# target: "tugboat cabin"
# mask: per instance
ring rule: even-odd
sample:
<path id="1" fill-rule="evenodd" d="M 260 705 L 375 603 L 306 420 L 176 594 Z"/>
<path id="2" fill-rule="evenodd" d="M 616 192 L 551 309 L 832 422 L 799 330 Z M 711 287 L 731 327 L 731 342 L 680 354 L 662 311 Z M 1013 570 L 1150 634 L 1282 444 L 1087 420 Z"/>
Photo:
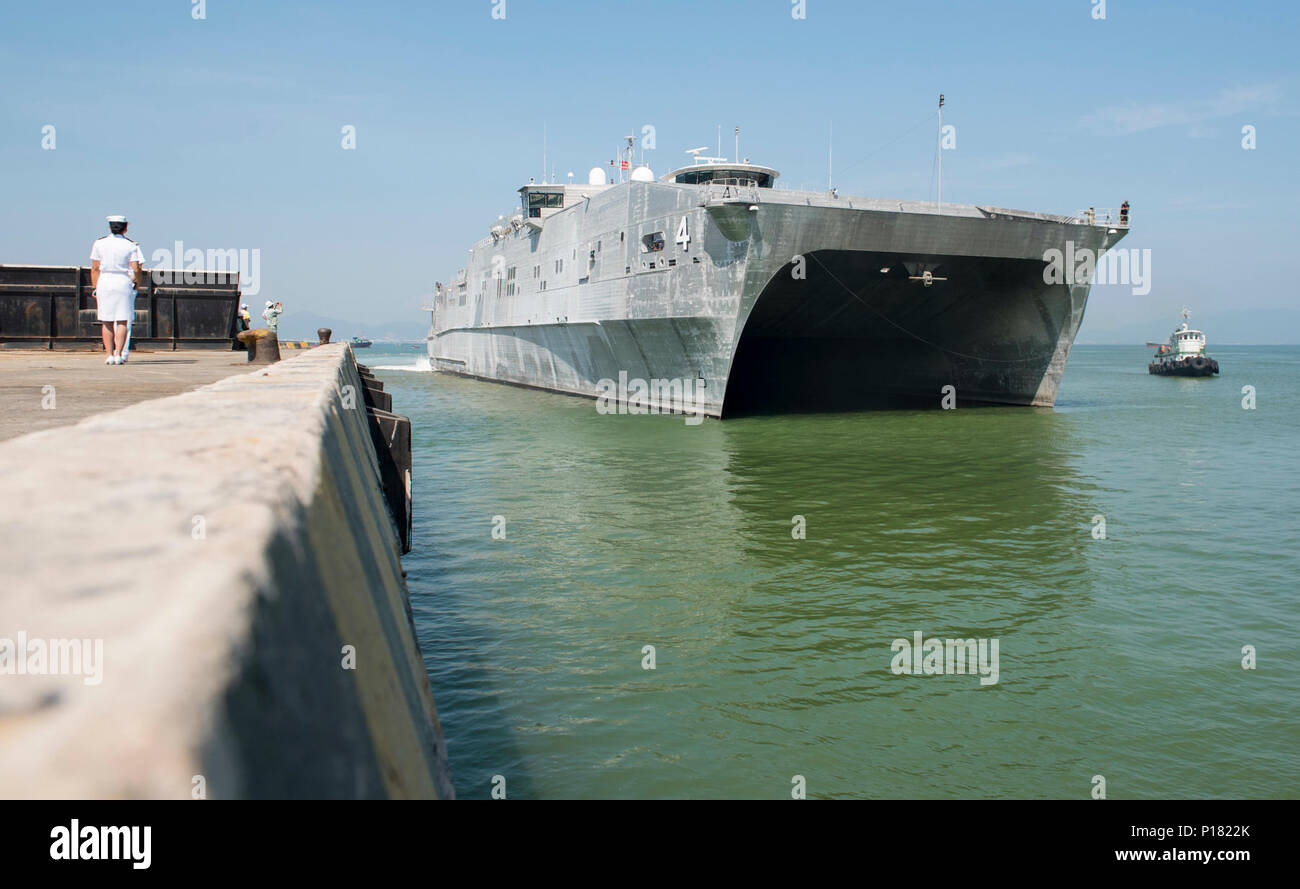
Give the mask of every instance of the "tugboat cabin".
<path id="1" fill-rule="evenodd" d="M 1180 328 L 1175 331 L 1171 337 L 1171 345 L 1178 356 L 1204 354 L 1206 347 L 1206 338 L 1202 331 L 1190 329 L 1185 321 Z"/>

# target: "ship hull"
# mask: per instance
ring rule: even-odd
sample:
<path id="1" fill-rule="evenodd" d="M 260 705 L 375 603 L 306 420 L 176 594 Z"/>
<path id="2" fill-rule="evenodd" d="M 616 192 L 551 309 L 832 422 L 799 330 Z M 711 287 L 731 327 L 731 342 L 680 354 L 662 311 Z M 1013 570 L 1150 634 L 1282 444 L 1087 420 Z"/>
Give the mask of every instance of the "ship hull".
<path id="1" fill-rule="evenodd" d="M 1188 377 L 1210 377 L 1219 373 L 1219 366 L 1216 360 L 1204 357 L 1187 358 L 1153 362 L 1148 366 L 1149 374 Z"/>
<path id="2" fill-rule="evenodd" d="M 722 399 L 709 393 L 709 380 L 696 370 L 723 351 L 727 328 L 718 318 L 680 318 L 662 319 L 621 319 L 584 323 L 557 323 L 452 331 L 428 340 L 431 369 L 472 378 L 585 397 L 599 395 L 602 381 L 630 380 L 692 380 L 692 401 L 688 404 L 646 397 L 645 406 L 659 412 L 680 412 L 687 409 L 714 417 L 721 417 Z"/>
<path id="3" fill-rule="evenodd" d="M 1089 284 L 1048 283 L 1044 258 L 1049 250 L 1108 250 L 1124 233 L 1039 215 L 961 206 L 933 210 L 875 201 L 814 201 L 800 194 L 633 183 L 548 220 L 543 231 L 510 233 L 475 246 L 465 284 L 436 309 L 428 343 L 431 366 L 438 371 L 589 397 L 608 392 L 609 380 L 683 380 L 692 410 L 716 417 L 762 412 L 964 402 L 1051 406 L 1086 305 Z M 494 298 L 503 268 L 539 269 L 556 254 L 578 260 L 577 277 L 538 283 L 539 290 Z M 650 253 L 636 249 L 648 233 L 667 232 L 666 249 Z M 654 410 L 680 410 L 684 405 L 642 394 L 638 400 Z"/>
<path id="4" fill-rule="evenodd" d="M 1068 352 L 1083 315 L 1086 295 L 1042 282 L 1042 261 L 929 254 L 925 260 L 949 279 L 927 287 L 909 278 L 908 267 L 919 262 L 897 254 L 849 251 L 820 251 L 808 254 L 809 272 L 806 282 L 775 275 L 747 320 L 732 367 L 726 406 L 729 413 L 938 403 L 948 393 L 958 402 L 1050 406 L 1054 401 Z"/>

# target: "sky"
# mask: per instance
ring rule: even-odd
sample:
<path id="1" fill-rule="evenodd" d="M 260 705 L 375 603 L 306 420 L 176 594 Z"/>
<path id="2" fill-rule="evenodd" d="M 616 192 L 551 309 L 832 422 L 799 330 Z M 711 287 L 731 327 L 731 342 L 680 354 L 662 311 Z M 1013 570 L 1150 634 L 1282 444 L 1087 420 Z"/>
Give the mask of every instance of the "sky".
<path id="1" fill-rule="evenodd" d="M 515 188 L 542 174 L 543 149 L 560 182 L 610 161 L 623 137 L 653 130 L 655 147 L 644 154 L 657 175 L 688 161 L 685 149 L 717 143 L 731 156 L 738 125 L 741 155 L 781 170 L 782 185 L 825 189 L 833 144 L 833 181 L 841 194 L 933 200 L 938 94 L 956 145 L 943 152 L 943 200 L 1060 213 L 1132 203 L 1132 230 L 1121 246 L 1150 252 L 1150 293 L 1119 285 L 1095 286 L 1079 342 L 1163 341 L 1186 304 L 1212 341 L 1300 343 L 1296 241 L 1300 191 L 1293 169 L 1300 132 L 1292 99 L 1300 82 L 1300 5 L 1289 2 L 1106 0 L 1104 18 L 1097 17 L 1099 0 L 804 1 L 758 0 L 437 0 L 428 3 L 115 0 L 111 2 L 5 3 L 0 10 L 0 263 L 82 265 L 111 213 L 125 213 L 148 259 L 160 248 L 258 251 L 258 301 L 283 300 L 287 331 L 326 318 L 352 320 L 371 333 L 420 331 L 433 281 L 451 279 L 472 243 L 518 203 Z M 1255 128 L 1255 148 L 1242 147 L 1246 126 Z M 355 148 L 344 148 L 344 127 L 354 127 Z"/>

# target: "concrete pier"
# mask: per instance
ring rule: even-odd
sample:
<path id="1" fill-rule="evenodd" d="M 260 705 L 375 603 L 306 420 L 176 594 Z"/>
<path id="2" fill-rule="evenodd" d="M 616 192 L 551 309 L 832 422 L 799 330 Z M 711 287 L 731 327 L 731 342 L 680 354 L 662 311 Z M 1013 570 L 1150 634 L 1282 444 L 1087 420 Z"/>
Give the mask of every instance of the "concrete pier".
<path id="1" fill-rule="evenodd" d="M 407 603 L 395 527 L 385 502 L 367 419 L 363 383 L 348 345 L 314 348 L 250 373 L 233 353 L 136 355 L 122 368 L 79 354 L 1 355 L 6 442 L 0 443 L 0 558 L 7 581 L 0 588 L 0 797 L 144 798 L 451 798 L 453 794 L 443 738 Z M 57 405 L 42 409 L 40 389 L 53 384 Z M 139 402 L 104 414 L 94 408 L 132 400 Z"/>
<path id="2" fill-rule="evenodd" d="M 183 393 L 247 370 L 247 353 L 203 351 L 179 352 L 164 351 L 152 352 L 132 350 L 127 364 L 119 367 L 104 365 L 104 352 L 0 351 L 0 441 L 47 428 L 75 423 L 95 414 L 107 412 L 147 400 Z"/>

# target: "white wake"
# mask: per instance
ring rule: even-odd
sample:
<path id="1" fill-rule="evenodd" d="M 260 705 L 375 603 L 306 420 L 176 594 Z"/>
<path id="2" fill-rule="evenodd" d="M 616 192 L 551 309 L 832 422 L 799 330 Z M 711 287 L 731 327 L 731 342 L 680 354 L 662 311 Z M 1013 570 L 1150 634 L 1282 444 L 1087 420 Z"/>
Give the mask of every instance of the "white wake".
<path id="1" fill-rule="evenodd" d="M 417 358 L 413 364 L 395 365 L 375 365 L 374 370 L 393 371 L 426 372 L 432 372 L 430 360 L 427 355 Z"/>

